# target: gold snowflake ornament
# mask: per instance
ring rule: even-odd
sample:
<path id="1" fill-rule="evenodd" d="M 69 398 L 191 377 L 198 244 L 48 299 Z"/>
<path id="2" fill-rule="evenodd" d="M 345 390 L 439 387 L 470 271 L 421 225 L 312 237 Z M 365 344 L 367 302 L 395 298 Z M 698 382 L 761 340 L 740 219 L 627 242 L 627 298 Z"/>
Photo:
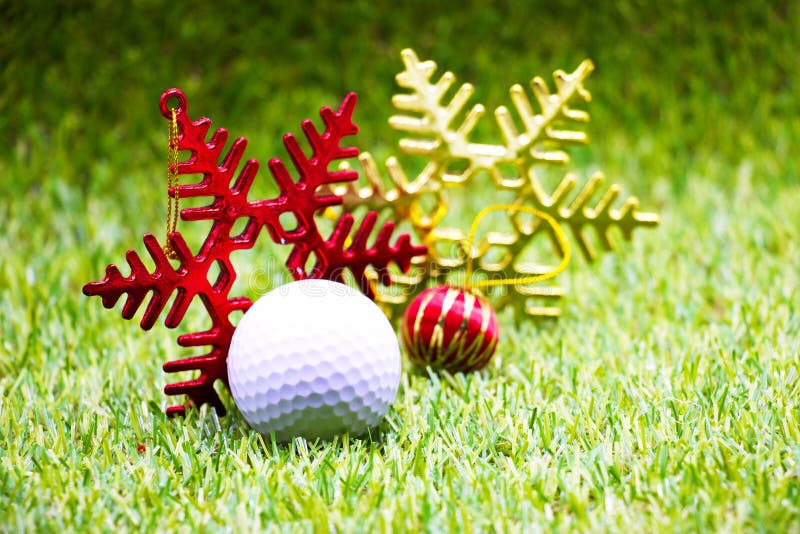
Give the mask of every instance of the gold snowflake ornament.
<path id="1" fill-rule="evenodd" d="M 469 84 L 462 84 L 448 101 L 446 96 L 456 77 L 448 71 L 435 81 L 436 64 L 432 61 L 420 61 L 411 49 L 401 51 L 405 70 L 396 76 L 398 85 L 410 92 L 394 95 L 392 102 L 398 113 L 389 119 L 390 126 L 407 134 L 398 144 L 402 153 L 426 158 L 426 165 L 412 180 L 395 157 L 387 158 L 386 168 L 391 185 L 388 189 L 375 160 L 368 152 L 358 157 L 368 184 L 360 186 L 351 183 L 334 191 L 344 197 L 343 209 L 351 211 L 362 205 L 388 214 L 394 221 L 407 221 L 429 250 L 428 257 L 418 261 L 410 275 L 393 274 L 394 287 L 387 291 L 377 287 L 377 300 L 392 316 L 398 316 L 409 301 L 431 283 L 442 283 L 458 275 L 470 261 L 472 270 L 485 276 L 510 278 L 547 272 L 564 255 L 548 224 L 515 211 L 505 213 L 504 231 L 487 231 L 476 244 L 466 245 L 466 228 L 447 227 L 442 223 L 453 208 L 448 196 L 448 189 L 469 186 L 479 173 L 488 173 L 495 193 L 487 193 L 486 204 L 501 203 L 530 206 L 547 213 L 569 229 L 586 260 L 593 261 L 597 253 L 586 237 L 587 226 L 593 228 L 603 250 L 615 249 L 609 233 L 615 226 L 628 241 L 635 227 L 658 225 L 658 215 L 639 211 L 637 198 L 631 196 L 618 208 L 614 207 L 622 189 L 613 184 L 596 202 L 592 202 L 605 180 L 600 173 L 594 175 L 572 196 L 579 180 L 569 172 L 549 194 L 536 171 L 544 166 L 563 166 L 569 163 L 568 146 L 588 142 L 587 134 L 579 129 L 589 118 L 587 111 L 575 107 L 590 101 L 591 95 L 583 85 L 595 66 L 585 59 L 573 73 L 554 72 L 555 92 L 551 92 L 544 80 L 536 76 L 531 82 L 536 108 L 522 85 L 511 86 L 510 95 L 517 120 L 505 106 L 496 108 L 494 115 L 503 139 L 502 144 L 471 143 L 469 137 L 486 110 L 480 103 L 463 112 L 475 89 Z M 513 306 L 517 320 L 527 316 L 558 316 L 561 312 L 554 302 L 564 294 L 557 286 L 521 284 L 489 296 L 496 307 Z M 539 235 L 548 236 L 556 261 L 542 262 L 522 258 Z M 545 299 L 549 305 L 537 304 Z"/>

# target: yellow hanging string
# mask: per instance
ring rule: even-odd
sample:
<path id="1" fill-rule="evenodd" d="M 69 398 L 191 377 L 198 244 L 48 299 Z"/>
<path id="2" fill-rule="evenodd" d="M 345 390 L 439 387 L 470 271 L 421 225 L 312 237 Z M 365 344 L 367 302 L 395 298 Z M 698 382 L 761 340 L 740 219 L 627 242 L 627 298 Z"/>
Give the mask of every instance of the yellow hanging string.
<path id="1" fill-rule="evenodd" d="M 179 184 L 178 173 L 178 126 L 176 109 L 172 107 L 171 112 L 172 116 L 168 128 L 168 146 L 167 161 L 168 165 L 167 174 L 167 194 L 168 200 L 166 222 L 166 244 L 163 248 L 165 255 L 171 259 L 177 259 L 177 254 L 169 240 L 170 234 L 176 230 L 177 222 L 179 211 L 179 197 L 178 188 Z"/>
<path id="2" fill-rule="evenodd" d="M 555 277 L 566 268 L 570 260 L 570 247 L 565 235 L 557 221 L 550 215 L 534 208 L 518 205 L 492 205 L 483 209 L 478 213 L 473 221 L 467 243 L 469 247 L 465 277 L 465 288 L 483 288 L 493 286 L 527 284 L 531 284 Z M 557 243 L 563 254 L 561 263 L 557 267 L 546 273 L 507 279 L 493 279 L 481 280 L 473 283 L 471 279 L 473 272 L 472 249 L 479 223 L 489 212 L 502 210 L 528 213 L 538 217 L 548 223 L 552 229 Z"/>

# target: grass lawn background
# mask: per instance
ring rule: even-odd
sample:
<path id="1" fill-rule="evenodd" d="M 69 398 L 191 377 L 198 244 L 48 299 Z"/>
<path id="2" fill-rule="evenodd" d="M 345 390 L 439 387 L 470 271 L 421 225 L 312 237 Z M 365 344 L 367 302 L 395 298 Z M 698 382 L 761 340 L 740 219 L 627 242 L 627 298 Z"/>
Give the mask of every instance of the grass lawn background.
<path id="1" fill-rule="evenodd" d="M 446 529 L 749 530 L 800 531 L 800 318 L 798 307 L 800 210 L 798 58 L 800 6 L 797 2 L 675 2 L 646 7 L 626 1 L 589 8 L 577 1 L 489 7 L 470 1 L 457 8 L 433 2 L 356 2 L 348 6 L 201 7 L 181 0 L 164 7 L 157 3 L 14 2 L 0 6 L 0 184 L 0 367 L 0 530 L 58 530 L 88 526 L 125 529 L 258 530 L 290 523 L 307 530 Z M 192 118 L 202 115 L 250 140 L 248 157 L 286 157 L 280 138 L 324 105 L 335 107 L 349 90 L 359 92 L 357 145 L 383 158 L 396 152 L 397 134 L 386 123 L 404 46 L 477 86 L 476 97 L 489 108 L 509 104 L 508 87 L 593 58 L 590 145 L 573 149 L 571 167 L 583 180 L 599 168 L 663 218 L 660 228 L 636 232 L 634 242 L 590 265 L 578 258 L 557 280 L 568 289 L 559 322 L 528 322 L 517 328 L 502 314 L 503 345 L 487 371 L 466 377 L 406 375 L 395 405 L 373 439 L 343 438 L 332 443 L 275 445 L 250 430 L 235 410 L 221 420 L 206 409 L 183 420 L 165 419 L 161 363 L 180 354 L 173 332 L 160 325 L 147 333 L 79 293 L 83 283 L 102 277 L 106 263 L 121 263 L 129 246 L 143 252 L 142 233 L 163 234 L 166 124 L 156 108 L 162 90 L 176 85 L 187 93 Z M 490 117 L 485 117 L 477 138 L 498 139 Z M 177 333 L 204 326 L 199 311 Z M 264 168 L 252 198 L 269 191 Z M 259 256 L 247 252 L 236 259 L 244 266 Z M 263 239 L 262 254 L 275 251 Z"/>

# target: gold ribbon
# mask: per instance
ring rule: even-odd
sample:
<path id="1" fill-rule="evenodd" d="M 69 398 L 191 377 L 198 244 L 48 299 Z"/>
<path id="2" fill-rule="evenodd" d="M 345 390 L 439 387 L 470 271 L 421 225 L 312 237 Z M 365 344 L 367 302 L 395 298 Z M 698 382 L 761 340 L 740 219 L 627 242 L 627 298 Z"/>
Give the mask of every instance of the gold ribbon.
<path id="1" fill-rule="evenodd" d="M 563 231 L 557 221 L 547 213 L 530 207 L 518 205 L 491 205 L 481 210 L 473 220 L 467 244 L 469 248 L 469 256 L 471 255 L 475 237 L 480 222 L 489 212 L 498 211 L 525 212 L 536 216 L 548 223 L 552 229 L 558 245 L 563 253 L 562 261 L 557 267 L 546 273 L 507 279 L 493 279 L 481 280 L 473 283 L 471 279 L 473 272 L 473 261 L 469 257 L 466 263 L 465 284 L 466 289 L 508 285 L 531 284 L 555 277 L 566 268 L 570 260 L 570 251 L 569 244 Z"/>
<path id="2" fill-rule="evenodd" d="M 171 244 L 169 238 L 171 233 L 175 232 L 179 213 L 179 197 L 178 188 L 179 184 L 178 173 L 178 126 L 176 109 L 172 107 L 171 112 L 172 116 L 168 126 L 167 177 L 167 196 L 168 202 L 167 206 L 166 227 L 166 243 L 163 249 L 166 256 L 171 259 L 177 259 L 177 254 Z"/>

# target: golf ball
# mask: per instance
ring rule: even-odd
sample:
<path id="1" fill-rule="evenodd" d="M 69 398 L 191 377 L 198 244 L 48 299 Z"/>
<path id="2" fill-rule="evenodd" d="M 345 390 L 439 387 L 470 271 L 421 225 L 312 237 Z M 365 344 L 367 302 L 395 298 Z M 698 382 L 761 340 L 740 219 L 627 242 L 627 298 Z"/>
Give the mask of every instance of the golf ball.
<path id="1" fill-rule="evenodd" d="M 330 439 L 337 434 L 348 433 L 361 434 L 381 420 L 396 396 L 401 374 L 401 357 L 396 334 L 384 314 L 370 299 L 351 287 L 326 280 L 313 279 L 293 282 L 276 288 L 257 300 L 241 319 L 234 332 L 227 361 L 230 390 L 237 406 L 250 425 L 260 433 L 274 432 L 278 441 L 287 441 L 295 437 Z"/>

